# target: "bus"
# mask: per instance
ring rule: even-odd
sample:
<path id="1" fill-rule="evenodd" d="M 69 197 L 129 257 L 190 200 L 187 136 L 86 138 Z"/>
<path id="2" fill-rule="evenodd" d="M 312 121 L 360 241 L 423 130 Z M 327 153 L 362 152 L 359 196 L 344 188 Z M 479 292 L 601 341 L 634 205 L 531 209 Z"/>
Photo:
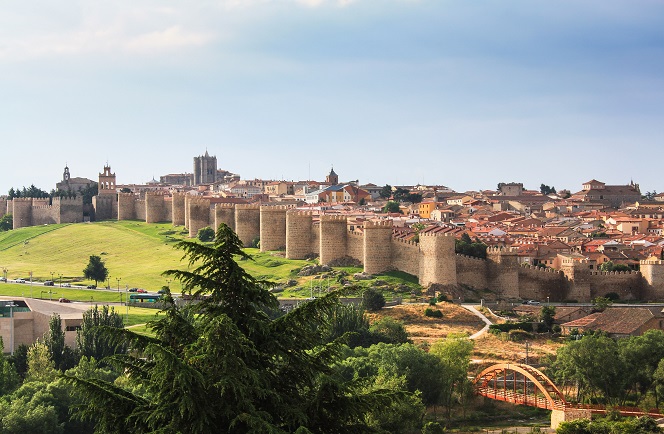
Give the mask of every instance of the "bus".
<path id="1" fill-rule="evenodd" d="M 129 299 L 129 303 L 152 303 L 162 301 L 162 294 L 130 294 Z"/>

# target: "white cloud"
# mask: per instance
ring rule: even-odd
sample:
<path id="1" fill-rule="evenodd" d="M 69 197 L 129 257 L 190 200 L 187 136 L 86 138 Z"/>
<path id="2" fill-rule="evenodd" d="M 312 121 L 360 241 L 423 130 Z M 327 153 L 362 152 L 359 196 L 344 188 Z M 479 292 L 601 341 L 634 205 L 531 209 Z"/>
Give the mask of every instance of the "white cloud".
<path id="1" fill-rule="evenodd" d="M 140 51 L 165 50 L 176 49 L 185 47 L 202 46 L 214 39 L 214 35 L 207 33 L 188 32 L 179 26 L 172 26 L 162 31 L 156 31 L 139 35 L 125 42 L 125 48 L 134 51 Z"/>

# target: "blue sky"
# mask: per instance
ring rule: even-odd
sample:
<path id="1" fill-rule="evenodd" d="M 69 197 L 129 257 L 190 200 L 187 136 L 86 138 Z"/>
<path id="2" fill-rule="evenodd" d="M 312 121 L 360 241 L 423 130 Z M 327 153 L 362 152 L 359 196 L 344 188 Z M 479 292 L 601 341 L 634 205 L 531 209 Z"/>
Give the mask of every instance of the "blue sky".
<path id="1" fill-rule="evenodd" d="M 69 1 L 7 0 L 0 6 L 0 142 L 2 153 L 0 192 L 30 184 L 51 191 L 67 163 L 73 175 L 95 179 L 108 160 L 120 183 L 140 183 L 164 174 L 192 172 L 192 158 L 207 151 L 218 158 L 220 168 L 241 174 L 243 178 L 322 179 L 333 164 L 341 179 L 380 184 L 444 184 L 459 191 L 495 187 L 498 182 L 523 182 L 527 188 L 538 188 L 541 183 L 578 191 L 582 182 L 593 178 L 612 184 L 639 182 L 643 191 L 664 191 L 660 167 L 664 137 L 664 1 L 581 1 L 309 0 Z"/>

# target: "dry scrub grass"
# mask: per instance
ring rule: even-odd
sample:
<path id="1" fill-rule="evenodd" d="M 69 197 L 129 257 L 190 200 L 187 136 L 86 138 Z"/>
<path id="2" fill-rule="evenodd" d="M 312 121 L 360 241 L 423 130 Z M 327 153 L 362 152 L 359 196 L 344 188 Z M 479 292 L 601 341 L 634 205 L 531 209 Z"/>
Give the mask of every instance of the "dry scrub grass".
<path id="1" fill-rule="evenodd" d="M 375 313 L 369 313 L 370 321 L 373 322 L 385 316 L 389 316 L 404 323 L 406 329 L 411 339 L 414 343 L 427 342 L 433 342 L 454 333 L 464 333 L 470 335 L 482 329 L 484 324 L 479 318 L 462 307 L 449 303 L 439 303 L 434 307 L 427 304 L 405 304 L 383 309 Z M 435 308 L 441 310 L 444 318 L 434 318 L 425 316 L 424 313 L 427 308 Z"/>
<path id="2" fill-rule="evenodd" d="M 435 307 L 443 312 L 443 318 L 435 318 L 427 317 L 423 314 L 428 307 L 435 308 L 426 304 L 405 304 L 383 309 L 375 313 L 368 313 L 371 323 L 385 316 L 389 316 L 403 323 L 413 343 L 432 343 L 449 335 L 463 333 L 470 335 L 482 329 L 484 324 L 478 317 L 460 306 L 450 303 L 438 303 Z M 523 363 L 526 357 L 525 343 L 508 341 L 492 334 L 487 333 L 474 341 L 475 345 L 473 358 L 476 363 L 518 362 Z M 552 339 L 547 335 L 534 335 L 529 340 L 528 358 L 530 363 L 535 363 L 545 356 L 554 354 L 564 343 Z"/>

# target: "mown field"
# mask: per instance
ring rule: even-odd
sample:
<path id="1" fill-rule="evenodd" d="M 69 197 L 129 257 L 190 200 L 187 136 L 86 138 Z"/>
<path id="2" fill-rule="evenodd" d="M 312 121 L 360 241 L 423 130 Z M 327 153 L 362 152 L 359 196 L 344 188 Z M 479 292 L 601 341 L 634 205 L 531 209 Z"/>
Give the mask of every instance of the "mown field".
<path id="1" fill-rule="evenodd" d="M 53 225 L 26 228 L 0 233 L 0 270 L 7 269 L 8 279 L 23 278 L 28 279 L 31 272 L 34 281 L 42 282 L 54 278 L 59 296 L 77 300 L 89 300 L 90 294 L 65 291 L 58 287 L 61 282 L 76 285 L 86 285 L 94 283 L 83 278 L 83 270 L 92 254 L 102 257 L 111 276 L 103 286 L 110 285 L 111 289 L 138 287 L 155 291 L 168 283 L 175 294 L 182 290 L 177 282 L 170 282 L 161 274 L 167 269 L 188 269 L 188 263 L 182 260 L 182 252 L 174 248 L 175 242 L 187 238 L 187 232 L 181 227 L 174 227 L 170 224 L 148 224 L 137 221 L 106 221 L 97 223 Z M 367 280 L 353 280 L 353 274 L 363 270 L 354 267 L 336 268 L 331 272 L 303 277 L 296 275 L 302 268 L 316 263 L 311 261 L 285 259 L 282 251 L 262 253 L 257 249 L 246 249 L 253 259 L 239 262 L 254 277 L 274 282 L 284 289 L 277 295 L 285 297 L 307 297 L 320 294 L 326 291 L 351 286 L 359 288 L 348 295 L 357 295 L 364 288 L 370 286 L 382 288 L 387 298 L 406 297 L 421 290 L 415 277 L 403 273 L 392 272 Z M 102 301 L 119 301 L 119 296 L 96 291 L 95 300 Z M 16 291 L 26 291 L 22 284 Z M 21 295 L 13 292 L 6 295 Z"/>

